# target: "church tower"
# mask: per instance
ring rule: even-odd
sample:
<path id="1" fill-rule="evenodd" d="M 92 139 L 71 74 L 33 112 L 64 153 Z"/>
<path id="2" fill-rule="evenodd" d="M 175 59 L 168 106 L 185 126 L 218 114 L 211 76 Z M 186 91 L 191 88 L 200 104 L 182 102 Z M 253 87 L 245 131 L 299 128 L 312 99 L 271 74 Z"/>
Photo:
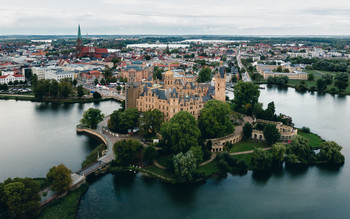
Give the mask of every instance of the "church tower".
<path id="1" fill-rule="evenodd" d="M 78 35 L 76 49 L 76 57 L 81 57 L 81 55 L 83 44 L 81 33 L 80 25 L 79 23 L 78 30 Z"/>
<path id="2" fill-rule="evenodd" d="M 174 86 L 174 75 L 170 68 L 170 67 L 169 65 L 168 70 L 169 71 L 165 72 L 164 77 L 164 88 L 168 89 L 169 88 L 173 88 Z"/>
<path id="3" fill-rule="evenodd" d="M 226 88 L 226 76 L 225 69 L 222 65 L 222 62 L 221 62 L 218 73 L 216 74 L 215 79 L 215 94 L 214 98 L 223 102 L 227 101 L 226 100 L 225 92 Z"/>

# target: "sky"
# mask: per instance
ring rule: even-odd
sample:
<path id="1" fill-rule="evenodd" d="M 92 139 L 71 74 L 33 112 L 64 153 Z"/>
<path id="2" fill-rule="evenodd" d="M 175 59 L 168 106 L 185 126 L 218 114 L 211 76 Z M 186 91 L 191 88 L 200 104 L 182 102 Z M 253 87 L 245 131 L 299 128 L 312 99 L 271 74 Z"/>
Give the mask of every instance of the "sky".
<path id="1" fill-rule="evenodd" d="M 0 35 L 20 34 L 37 35 L 57 34 L 72 35 L 77 34 L 77 27 L 80 23 L 83 35 L 94 35 L 98 34 L 107 35 L 159 34 L 172 35 L 202 34 L 209 35 L 350 35 L 350 5 L 349 0 L 225 0 L 216 1 L 211 0 L 0 0 Z"/>

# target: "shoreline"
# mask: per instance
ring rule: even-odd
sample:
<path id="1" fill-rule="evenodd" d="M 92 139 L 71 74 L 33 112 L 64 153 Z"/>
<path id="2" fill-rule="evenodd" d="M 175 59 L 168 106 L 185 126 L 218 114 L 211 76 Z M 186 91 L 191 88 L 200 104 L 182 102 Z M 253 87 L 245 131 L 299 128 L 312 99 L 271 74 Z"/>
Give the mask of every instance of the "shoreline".
<path id="1" fill-rule="evenodd" d="M 33 95 L 32 97 L 28 96 L 15 95 L 8 95 L 0 94 L 0 100 L 9 100 L 24 101 L 28 101 L 42 103 L 66 103 L 70 104 L 79 103 L 88 103 L 108 101 L 112 100 L 117 102 L 120 103 L 122 102 L 118 100 L 113 98 L 109 98 L 93 99 L 94 98 L 76 99 L 71 98 L 63 99 L 36 99 Z"/>

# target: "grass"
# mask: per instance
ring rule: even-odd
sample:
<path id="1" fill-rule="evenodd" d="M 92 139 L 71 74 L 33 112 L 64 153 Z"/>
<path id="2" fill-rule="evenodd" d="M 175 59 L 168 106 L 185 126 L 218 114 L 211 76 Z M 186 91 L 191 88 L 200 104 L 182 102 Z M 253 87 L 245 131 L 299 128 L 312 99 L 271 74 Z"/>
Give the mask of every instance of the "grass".
<path id="1" fill-rule="evenodd" d="M 87 191 L 89 186 L 86 183 L 79 188 L 75 190 L 68 193 L 68 195 L 60 199 L 54 201 L 43 209 L 39 217 L 39 219 L 68 219 L 72 218 L 72 219 L 77 217 L 77 212 L 82 195 Z"/>
<path id="2" fill-rule="evenodd" d="M 233 157 L 239 160 L 243 160 L 245 161 L 247 165 L 249 170 L 253 169 L 252 168 L 252 160 L 251 162 L 253 155 L 253 153 L 251 153 L 247 154 L 235 155 Z"/>
<path id="3" fill-rule="evenodd" d="M 298 135 L 299 135 L 308 139 L 311 146 L 312 147 L 315 149 L 319 148 L 319 145 L 324 141 L 321 137 L 316 134 L 309 132 L 311 133 L 307 133 L 300 131 L 302 130 L 298 130 Z"/>
<path id="4" fill-rule="evenodd" d="M 239 142 L 233 145 L 233 146 L 229 152 L 231 153 L 238 152 L 253 150 L 256 148 L 265 148 L 269 146 L 266 143 L 262 142 L 258 142 L 251 140 L 243 140 Z"/>
<path id="5" fill-rule="evenodd" d="M 173 174 L 172 174 L 168 171 L 166 169 L 162 169 L 157 167 L 153 165 L 150 165 L 144 168 L 145 169 L 161 176 L 168 178 L 174 178 Z"/>
<path id="6" fill-rule="evenodd" d="M 106 145 L 105 144 L 101 144 L 95 148 L 86 158 L 82 163 L 82 168 L 84 168 L 96 162 L 97 161 L 98 153 L 99 153 L 101 157 L 101 152 L 106 149 L 107 149 Z"/>
<path id="7" fill-rule="evenodd" d="M 214 160 L 205 165 L 201 166 L 197 168 L 197 171 L 203 172 L 205 173 L 205 177 L 209 177 L 216 173 L 219 173 L 220 171 L 218 164 L 217 159 L 214 159 Z"/>
<path id="8" fill-rule="evenodd" d="M 168 160 L 169 157 L 164 155 L 163 156 L 159 156 L 157 159 L 157 162 L 161 165 L 165 167 L 167 166 Z"/>

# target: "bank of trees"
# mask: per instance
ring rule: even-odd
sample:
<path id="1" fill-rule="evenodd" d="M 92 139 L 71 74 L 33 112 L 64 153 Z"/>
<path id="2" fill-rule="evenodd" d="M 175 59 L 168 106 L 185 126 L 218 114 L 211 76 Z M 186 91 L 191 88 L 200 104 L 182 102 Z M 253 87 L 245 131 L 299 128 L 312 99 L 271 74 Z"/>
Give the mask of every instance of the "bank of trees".
<path id="1" fill-rule="evenodd" d="M 69 97 L 73 95 L 73 89 L 72 82 L 68 80 L 62 80 L 59 82 L 55 80 L 39 80 L 34 83 L 33 84 L 33 90 L 35 97 L 35 98 L 39 99 L 46 98 L 65 98 Z"/>
<path id="2" fill-rule="evenodd" d="M 208 67 L 204 67 L 206 68 L 201 69 L 200 73 L 199 71 L 197 82 L 199 83 L 202 83 L 207 82 L 211 80 L 211 76 L 212 72 L 210 68 Z"/>
<path id="3" fill-rule="evenodd" d="M 272 144 L 272 151 L 265 151 L 259 148 L 254 151 L 252 159 L 253 170 L 259 173 L 270 172 L 275 165 L 280 167 L 284 161 L 287 165 L 299 165 L 318 164 L 327 163 L 328 165 L 332 165 L 339 166 L 344 164 L 345 160 L 344 155 L 341 154 L 342 147 L 336 143 L 332 141 L 326 142 L 321 143 L 320 147 L 320 151 L 317 155 L 306 138 L 298 135 L 292 137 L 291 144 L 285 145 L 278 143 Z"/>
<path id="4" fill-rule="evenodd" d="M 119 110 L 114 111 L 110 116 L 110 118 L 108 121 L 108 127 L 111 131 L 119 133 L 128 133 L 128 130 L 137 127 L 137 123 L 140 115 L 137 109 L 126 109 L 125 111 Z"/>
<path id="5" fill-rule="evenodd" d="M 124 167 L 128 166 L 136 161 L 138 152 L 141 150 L 142 146 L 140 142 L 136 140 L 128 139 L 129 140 L 124 140 L 118 141 L 114 144 L 113 149 L 115 156 L 115 163 Z"/>
<path id="6" fill-rule="evenodd" d="M 289 62 L 290 61 L 294 64 L 307 64 L 311 65 L 311 69 L 327 71 L 340 72 L 350 72 L 348 66 L 350 66 L 350 61 L 346 59 L 328 59 L 310 58 L 312 59 L 299 57 L 295 57 L 293 58 L 289 58 Z"/>
<path id="7" fill-rule="evenodd" d="M 0 184 L 0 207 L 8 212 L 8 214 L 14 218 L 33 218 L 37 216 L 40 212 L 40 197 L 39 195 L 40 187 L 39 183 L 34 181 L 33 179 L 27 178 L 15 178 L 13 179 L 9 178 Z"/>

